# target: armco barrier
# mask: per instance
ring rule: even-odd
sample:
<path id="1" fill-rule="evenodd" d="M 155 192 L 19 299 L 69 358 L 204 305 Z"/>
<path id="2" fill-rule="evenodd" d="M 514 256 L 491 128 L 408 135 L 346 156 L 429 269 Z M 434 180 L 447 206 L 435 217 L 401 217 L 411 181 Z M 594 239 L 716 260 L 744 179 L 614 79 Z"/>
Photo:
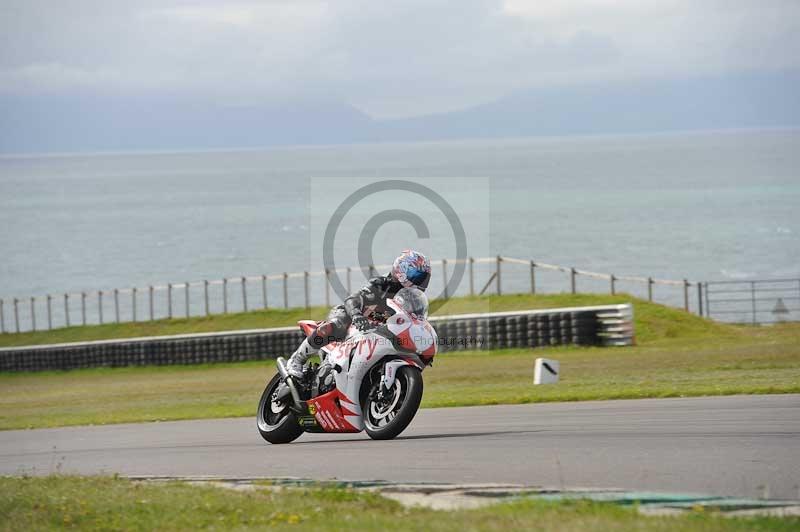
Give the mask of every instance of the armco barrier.
<path id="1" fill-rule="evenodd" d="M 139 338 L 7 348 L 0 349 L 0 371 L 26 371 L 59 370 L 93 367 L 119 367 L 124 366 L 194 364 L 268 359 L 290 354 L 303 339 L 302 332 L 296 327 L 278 328 Z M 440 352 L 459 350 L 547 347 L 557 345 L 629 345 L 633 343 L 632 307 L 628 304 L 602 306 L 444 316 L 430 318 L 439 336 Z"/>

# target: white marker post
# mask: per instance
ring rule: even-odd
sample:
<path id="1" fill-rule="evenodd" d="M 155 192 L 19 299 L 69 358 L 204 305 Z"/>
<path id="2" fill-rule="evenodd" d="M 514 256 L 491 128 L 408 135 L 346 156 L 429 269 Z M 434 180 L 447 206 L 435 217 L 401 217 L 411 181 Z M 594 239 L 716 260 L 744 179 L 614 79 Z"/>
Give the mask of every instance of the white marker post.
<path id="1" fill-rule="evenodd" d="M 534 385 L 558 383 L 559 379 L 559 375 L 560 371 L 559 362 L 556 360 L 541 358 L 537 358 L 535 362 L 534 375 Z"/>

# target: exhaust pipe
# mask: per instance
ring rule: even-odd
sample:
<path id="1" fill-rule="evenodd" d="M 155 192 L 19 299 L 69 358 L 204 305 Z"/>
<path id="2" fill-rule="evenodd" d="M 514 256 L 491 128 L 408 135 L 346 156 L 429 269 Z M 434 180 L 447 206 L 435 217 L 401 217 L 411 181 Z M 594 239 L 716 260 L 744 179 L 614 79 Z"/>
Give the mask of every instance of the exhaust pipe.
<path id="1" fill-rule="evenodd" d="M 286 360 L 282 357 L 278 357 L 276 360 L 278 372 L 288 387 L 291 394 L 295 409 L 300 412 L 304 411 L 301 400 L 293 379 L 289 374 L 286 368 Z"/>

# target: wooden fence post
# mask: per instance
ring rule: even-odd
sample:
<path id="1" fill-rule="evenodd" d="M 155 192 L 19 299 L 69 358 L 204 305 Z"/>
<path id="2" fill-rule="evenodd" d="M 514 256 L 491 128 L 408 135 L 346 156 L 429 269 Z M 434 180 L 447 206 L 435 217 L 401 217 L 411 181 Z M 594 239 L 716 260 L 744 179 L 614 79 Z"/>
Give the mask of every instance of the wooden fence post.
<path id="1" fill-rule="evenodd" d="M 242 291 L 242 295 L 244 313 L 248 311 L 247 299 L 246 282 L 246 277 L 242 275 L 241 279 Z"/>
<path id="2" fill-rule="evenodd" d="M 304 270 L 304 304 L 307 310 L 310 306 L 309 283 L 309 272 Z"/>
<path id="3" fill-rule="evenodd" d="M 204 279 L 203 283 L 204 287 L 204 306 L 205 314 L 206 316 L 210 316 L 209 293 L 208 294 L 209 281 Z"/>
<path id="4" fill-rule="evenodd" d="M 535 261 L 531 260 L 530 263 L 530 278 L 531 294 L 535 295 L 536 293 L 535 271 L 535 267 L 536 267 Z"/>
<path id="5" fill-rule="evenodd" d="M 173 316 L 172 311 L 172 284 L 168 282 L 167 288 L 168 286 L 168 319 L 172 319 Z"/>
<path id="6" fill-rule="evenodd" d="M 703 317 L 704 313 L 703 304 L 703 283 L 698 281 L 697 284 L 698 306 L 698 315 Z"/>
<path id="7" fill-rule="evenodd" d="M 283 275 L 283 290 L 284 308 L 289 308 L 288 297 L 288 273 L 284 272 Z"/>
<path id="8" fill-rule="evenodd" d="M 227 290 L 227 278 L 223 278 L 223 314 L 227 314 L 228 312 Z"/>
<path id="9" fill-rule="evenodd" d="M 470 295 L 473 296 L 475 295 L 474 288 L 474 258 L 469 256 L 469 283 Z"/>
<path id="10" fill-rule="evenodd" d="M 496 289 L 497 295 L 502 295 L 501 278 L 501 267 L 502 257 L 499 255 L 497 255 L 496 260 Z"/>
<path id="11" fill-rule="evenodd" d="M 687 313 L 689 310 L 689 288 L 690 284 L 688 280 L 684 278 L 684 308 Z"/>
<path id="12" fill-rule="evenodd" d="M 571 292 L 572 294 L 576 294 L 576 270 L 573 266 L 570 270 L 570 278 Z"/>
<path id="13" fill-rule="evenodd" d="M 326 267 L 325 272 L 325 303 L 326 307 L 330 307 L 330 270 Z"/>
<path id="14" fill-rule="evenodd" d="M 443 277 L 443 284 L 444 288 L 443 291 L 443 295 L 444 299 L 448 299 L 449 298 L 447 282 L 448 282 L 447 275 L 447 261 L 446 259 L 442 259 Z"/>

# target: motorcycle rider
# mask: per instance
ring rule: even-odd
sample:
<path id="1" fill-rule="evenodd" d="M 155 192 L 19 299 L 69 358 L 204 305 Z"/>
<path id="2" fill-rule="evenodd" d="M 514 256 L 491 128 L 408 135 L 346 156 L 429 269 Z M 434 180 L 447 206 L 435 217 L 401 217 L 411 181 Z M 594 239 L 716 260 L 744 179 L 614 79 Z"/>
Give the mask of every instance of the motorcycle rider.
<path id="1" fill-rule="evenodd" d="M 405 287 L 415 287 L 424 291 L 429 284 L 431 273 L 430 261 L 423 254 L 412 250 L 405 250 L 394 261 L 390 273 L 385 276 L 380 276 L 370 279 L 367 285 L 346 299 L 343 304 L 332 308 L 326 320 L 319 325 L 315 332 L 306 338 L 287 361 L 287 369 L 290 375 L 297 378 L 302 378 L 304 365 L 310 356 L 314 355 L 324 346 L 333 341 L 340 341 L 344 339 L 351 324 L 362 331 L 368 330 L 371 326 L 370 320 L 384 322 L 391 311 L 385 302 Z"/>

